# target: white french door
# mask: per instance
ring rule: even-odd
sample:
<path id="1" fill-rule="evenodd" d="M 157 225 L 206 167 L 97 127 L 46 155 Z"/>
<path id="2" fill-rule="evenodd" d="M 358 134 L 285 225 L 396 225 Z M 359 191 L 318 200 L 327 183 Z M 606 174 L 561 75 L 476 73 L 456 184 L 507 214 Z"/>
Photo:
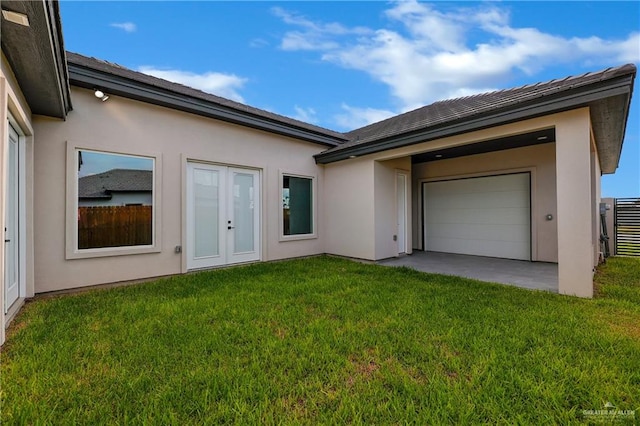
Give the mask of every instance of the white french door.
<path id="1" fill-rule="evenodd" d="M 206 268 L 229 264 L 260 260 L 260 172 L 255 170 L 191 162 L 187 162 L 187 269 Z"/>
<path id="2" fill-rule="evenodd" d="M 20 282 L 19 277 L 20 266 L 19 261 L 19 234 L 19 150 L 19 136 L 12 126 L 9 126 L 9 136 L 7 154 L 7 173 L 5 207 L 5 223 L 4 242 L 5 246 L 4 269 L 4 293 L 5 299 L 4 313 L 7 313 L 9 309 L 16 301 L 19 297 L 20 293 L 19 287 Z"/>

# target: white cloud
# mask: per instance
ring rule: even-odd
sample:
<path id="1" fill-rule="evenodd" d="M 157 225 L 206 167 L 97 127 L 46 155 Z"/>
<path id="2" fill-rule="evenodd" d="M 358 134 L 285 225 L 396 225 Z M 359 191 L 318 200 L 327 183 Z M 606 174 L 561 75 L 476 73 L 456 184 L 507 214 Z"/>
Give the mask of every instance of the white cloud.
<path id="1" fill-rule="evenodd" d="M 353 107 L 343 103 L 341 106 L 344 111 L 344 114 L 339 114 L 334 117 L 336 124 L 341 128 L 347 130 L 351 130 L 365 126 L 388 118 L 397 114 L 397 113 L 387 110 L 368 108 Z"/>
<path id="2" fill-rule="evenodd" d="M 293 31 L 287 33 L 283 39 L 280 46 L 284 50 L 326 50 L 339 48 L 339 44 L 332 41 L 324 40 L 320 37 L 309 37 L 308 34 Z"/>
<path id="3" fill-rule="evenodd" d="M 201 74 L 181 70 L 161 69 L 149 66 L 142 66 L 137 69 L 143 73 L 198 89 L 203 91 L 209 93 L 239 102 L 244 103 L 244 100 L 238 91 L 242 88 L 248 79 L 231 74 L 227 74 L 214 72 L 208 72 Z"/>
<path id="4" fill-rule="evenodd" d="M 604 39 L 596 36 L 569 38 L 544 32 L 535 28 L 523 28 L 512 25 L 508 9 L 495 5 L 460 6 L 445 12 L 438 10 L 438 6 L 409 1 L 394 3 L 385 13 L 390 25 L 379 29 L 349 28 L 337 23 L 328 24 L 311 20 L 278 8 L 274 13 L 293 28 L 282 36 L 281 47 L 286 50 L 318 50 L 323 60 L 351 69 L 367 73 L 374 79 L 387 85 L 402 111 L 442 99 L 478 93 L 499 86 L 517 71 L 533 75 L 549 66 L 576 63 L 589 66 L 617 65 L 624 62 L 640 62 L 640 33 L 635 32 L 622 39 Z M 348 122 L 354 116 L 348 113 L 341 117 Z M 483 42 L 471 41 L 471 33 L 475 39 Z"/>
<path id="5" fill-rule="evenodd" d="M 339 43 L 331 38 L 348 36 L 370 34 L 372 30 L 362 27 L 349 28 L 339 23 L 328 23 L 314 22 L 298 14 L 287 11 L 279 7 L 273 7 L 272 13 L 283 20 L 284 23 L 300 28 L 296 31 L 290 31 L 285 34 L 279 47 L 284 50 L 326 50 L 339 48 Z"/>
<path id="6" fill-rule="evenodd" d="M 249 42 L 249 46 L 253 48 L 260 48 L 265 47 L 269 45 L 269 43 L 267 40 L 260 38 L 254 38 Z"/>
<path id="7" fill-rule="evenodd" d="M 295 115 L 292 116 L 292 118 L 311 124 L 314 124 L 318 122 L 316 111 L 312 108 L 305 108 L 294 105 Z"/>
<path id="8" fill-rule="evenodd" d="M 136 32 L 137 28 L 137 27 L 135 23 L 131 22 L 123 22 L 121 23 L 111 23 L 110 26 L 112 27 L 121 29 L 128 33 Z"/>

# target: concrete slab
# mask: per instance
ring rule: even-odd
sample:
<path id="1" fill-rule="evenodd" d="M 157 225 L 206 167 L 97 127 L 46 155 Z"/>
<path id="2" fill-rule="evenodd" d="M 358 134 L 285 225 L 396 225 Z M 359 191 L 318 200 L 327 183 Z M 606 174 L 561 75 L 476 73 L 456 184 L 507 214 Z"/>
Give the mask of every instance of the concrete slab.
<path id="1" fill-rule="evenodd" d="M 535 262 L 455 254 L 432 252 L 415 251 L 413 254 L 379 261 L 378 264 L 389 266 L 406 266 L 420 271 L 471 278 L 491 282 L 513 285 L 524 288 L 554 292 L 558 293 L 558 265 L 553 263 Z"/>

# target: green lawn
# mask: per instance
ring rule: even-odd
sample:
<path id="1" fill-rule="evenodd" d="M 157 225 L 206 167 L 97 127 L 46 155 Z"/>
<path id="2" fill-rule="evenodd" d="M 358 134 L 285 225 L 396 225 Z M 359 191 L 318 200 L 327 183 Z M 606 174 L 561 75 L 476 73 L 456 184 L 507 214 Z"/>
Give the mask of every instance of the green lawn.
<path id="1" fill-rule="evenodd" d="M 564 424 L 586 421 L 582 410 L 601 410 L 608 401 L 620 410 L 636 410 L 635 421 L 640 418 L 640 259 L 611 259 L 598 275 L 600 297 L 591 301 L 458 278 L 425 274 L 406 269 L 369 265 L 327 257 L 261 264 L 173 277 L 139 285 L 38 300 L 27 304 L 12 326 L 1 356 L 1 424 L 258 424 L 288 423 L 317 424 L 354 423 L 379 424 Z"/>

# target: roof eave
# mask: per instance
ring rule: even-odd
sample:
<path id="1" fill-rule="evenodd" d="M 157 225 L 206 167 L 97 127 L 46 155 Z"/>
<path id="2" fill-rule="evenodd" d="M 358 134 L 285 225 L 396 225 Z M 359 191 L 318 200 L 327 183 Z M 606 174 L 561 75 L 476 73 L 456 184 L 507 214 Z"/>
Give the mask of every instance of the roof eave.
<path id="1" fill-rule="evenodd" d="M 623 120 L 622 127 L 626 126 L 630 97 L 633 85 L 634 73 L 599 82 L 590 86 L 577 88 L 563 93 L 547 97 L 541 97 L 526 103 L 499 110 L 473 116 L 442 125 L 375 140 L 365 143 L 335 150 L 329 150 L 314 156 L 317 164 L 327 164 L 352 158 L 407 146 L 506 124 L 592 105 L 605 99 L 618 96 L 629 96 L 627 106 L 621 118 Z M 619 159 L 620 151 L 616 163 Z"/>
<path id="2" fill-rule="evenodd" d="M 629 80 L 627 91 L 620 94 L 618 96 L 607 99 L 595 105 L 590 111 L 595 141 L 602 174 L 613 174 L 618 167 L 625 137 L 634 85 L 635 73 L 628 76 Z M 608 116 L 608 112 L 622 110 L 618 117 L 622 119 L 622 123 L 613 123 Z"/>
<path id="3" fill-rule="evenodd" d="M 2 49 L 14 72 L 27 102 L 33 113 L 64 119 L 72 107 L 71 103 L 66 60 L 58 3 L 48 0 L 30 2 L 18 1 L 2 1 L 2 8 L 23 14 L 28 17 L 30 25 L 26 27 L 15 24 L 3 22 Z"/>
<path id="4" fill-rule="evenodd" d="M 68 63 L 70 84 L 78 87 L 90 89 L 98 88 L 110 94 L 169 108 L 199 115 L 265 131 L 331 147 L 335 147 L 344 141 L 305 129 L 299 128 L 245 112 L 240 111 L 200 99 L 195 98 L 105 72 L 76 64 Z"/>

